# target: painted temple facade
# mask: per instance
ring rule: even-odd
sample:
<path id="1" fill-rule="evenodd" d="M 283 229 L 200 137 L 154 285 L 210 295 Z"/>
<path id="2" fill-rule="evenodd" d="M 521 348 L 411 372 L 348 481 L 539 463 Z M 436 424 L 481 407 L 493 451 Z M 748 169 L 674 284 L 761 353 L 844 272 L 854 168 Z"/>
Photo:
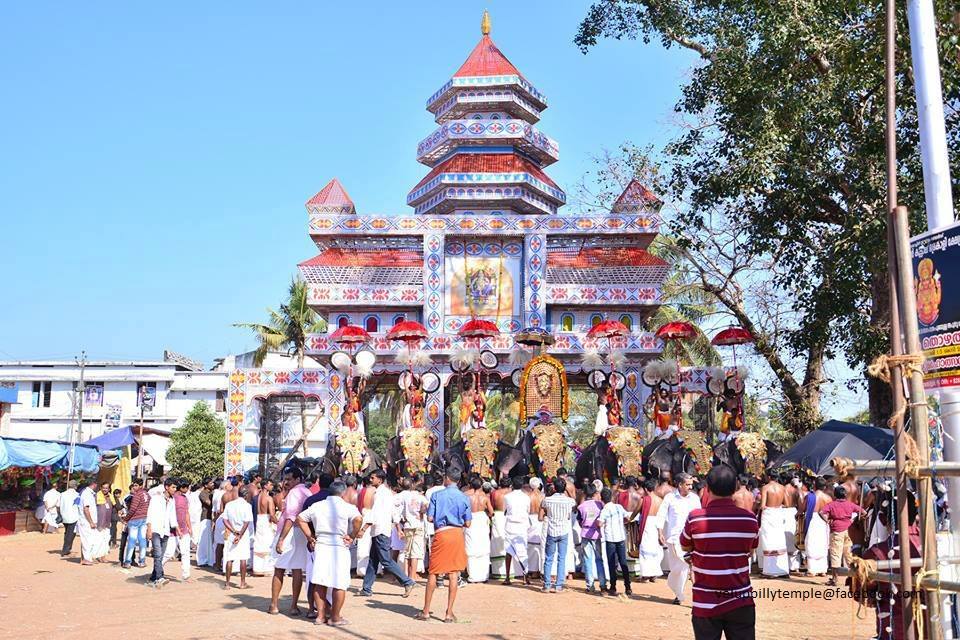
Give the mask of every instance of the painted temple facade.
<path id="1" fill-rule="evenodd" d="M 425 176 L 406 194 L 410 211 L 396 215 L 365 215 L 359 211 L 344 186 L 334 178 L 307 202 L 308 231 L 319 252 L 298 266 L 309 287 L 309 304 L 329 322 L 329 333 L 309 336 L 309 354 L 323 364 L 338 347 L 329 334 L 347 324 L 362 326 L 373 336 L 369 347 L 377 354 L 375 375 L 397 375 L 405 367 L 393 359 L 405 346 L 385 338 L 390 327 L 403 320 L 418 320 L 430 331 L 423 345 L 444 385 L 428 396 L 425 416 L 442 444 L 447 432 L 445 421 L 446 386 L 453 375 L 448 360 L 461 343 L 456 332 L 471 316 L 497 322 L 502 334 L 481 345 L 499 355 L 498 373 L 508 380 L 516 366 L 509 364 L 509 354 L 515 347 L 512 334 L 525 327 L 545 327 L 557 340 L 547 351 L 563 362 L 572 385 L 583 382 L 581 356 L 587 348 L 607 348 L 584 335 L 592 325 L 606 319 L 620 320 L 633 330 L 624 345 L 626 385 L 621 394 L 625 424 L 639 427 L 644 423 L 643 404 L 650 389 L 640 382 L 639 369 L 662 351 L 659 340 L 638 328 L 661 303 L 662 285 L 670 266 L 646 250 L 660 230 L 660 201 L 641 184 L 632 181 L 610 210 L 581 216 L 563 213 L 567 195 L 547 174 L 548 167 L 559 159 L 559 144 L 539 129 L 548 100 L 493 43 L 485 16 L 480 40 L 465 61 L 425 104 L 436 126 L 417 146 L 417 160 L 425 166 Z M 344 381 L 335 369 L 321 368 L 295 372 L 237 371 L 230 378 L 227 472 L 237 472 L 256 432 L 250 400 L 276 392 L 306 393 L 320 401 L 329 424 L 339 424 L 345 400 Z"/>

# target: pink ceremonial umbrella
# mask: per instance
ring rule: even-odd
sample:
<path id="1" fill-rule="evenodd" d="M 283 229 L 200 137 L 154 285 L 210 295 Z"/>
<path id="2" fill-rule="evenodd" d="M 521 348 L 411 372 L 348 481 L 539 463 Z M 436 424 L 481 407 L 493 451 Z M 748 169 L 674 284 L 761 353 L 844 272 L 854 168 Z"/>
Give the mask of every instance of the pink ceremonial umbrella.
<path id="1" fill-rule="evenodd" d="M 587 337 L 592 338 L 606 338 L 608 343 L 608 351 L 612 351 L 612 338 L 617 337 L 622 337 L 628 335 L 630 331 L 625 324 L 617 320 L 605 320 L 592 327 L 587 333 Z M 615 368 L 611 360 L 611 374 Z"/>

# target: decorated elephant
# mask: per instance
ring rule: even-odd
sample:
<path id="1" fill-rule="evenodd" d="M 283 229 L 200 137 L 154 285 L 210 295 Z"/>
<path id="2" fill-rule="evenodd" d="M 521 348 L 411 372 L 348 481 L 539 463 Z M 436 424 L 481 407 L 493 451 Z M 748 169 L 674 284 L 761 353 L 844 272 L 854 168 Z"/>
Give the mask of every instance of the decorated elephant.
<path id="1" fill-rule="evenodd" d="M 714 448 L 714 453 L 716 462 L 727 464 L 735 469 L 738 474 L 746 474 L 761 477 L 768 465 L 778 457 L 781 453 L 780 449 L 772 442 L 764 439 L 757 433 L 742 433 L 733 438 L 720 443 Z"/>
<path id="2" fill-rule="evenodd" d="M 321 470 L 329 472 L 336 476 L 348 473 L 360 476 L 364 476 L 370 472 L 382 467 L 382 459 L 367 444 L 366 440 L 361 432 L 355 431 L 342 430 L 333 435 L 322 460 L 328 461 L 321 466 Z"/>
<path id="3" fill-rule="evenodd" d="M 444 467 L 440 454 L 435 447 L 435 438 L 432 432 L 428 429 L 420 427 L 414 427 L 406 430 L 400 435 L 389 439 L 387 443 L 386 455 L 387 461 L 387 471 L 392 479 L 419 473 L 420 474 L 442 471 Z"/>
<path id="4" fill-rule="evenodd" d="M 642 474 L 656 478 L 661 478 L 664 472 L 669 472 L 672 477 L 680 473 L 696 474 L 698 470 L 695 458 L 681 442 L 678 436 L 674 434 L 667 438 L 658 438 L 646 445 L 643 450 L 642 467 Z"/>
<path id="5" fill-rule="evenodd" d="M 605 437 L 601 436 L 583 450 L 576 463 L 575 474 L 577 486 L 582 486 L 585 481 L 596 479 L 601 479 L 604 483 L 611 484 L 619 479 L 619 466 L 617 456 L 611 451 L 609 443 Z"/>

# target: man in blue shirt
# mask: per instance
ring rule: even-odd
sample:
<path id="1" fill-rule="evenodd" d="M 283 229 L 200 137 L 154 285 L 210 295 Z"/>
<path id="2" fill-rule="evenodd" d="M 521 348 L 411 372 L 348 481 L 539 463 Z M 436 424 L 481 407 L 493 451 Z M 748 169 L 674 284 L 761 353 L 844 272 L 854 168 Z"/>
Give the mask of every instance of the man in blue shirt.
<path id="1" fill-rule="evenodd" d="M 431 496 L 427 514 L 428 521 L 434 525 L 435 532 L 430 554 L 429 575 L 423 610 L 414 617 L 418 620 L 429 620 L 432 597 L 437 588 L 437 575 L 447 574 L 449 585 L 448 601 L 444 621 L 449 623 L 456 622 L 453 608 L 458 588 L 459 574 L 466 569 L 467 561 L 464 532 L 464 528 L 471 526 L 472 514 L 469 500 L 458 488 L 462 472 L 452 469 L 445 474 L 444 489 L 436 492 Z"/>

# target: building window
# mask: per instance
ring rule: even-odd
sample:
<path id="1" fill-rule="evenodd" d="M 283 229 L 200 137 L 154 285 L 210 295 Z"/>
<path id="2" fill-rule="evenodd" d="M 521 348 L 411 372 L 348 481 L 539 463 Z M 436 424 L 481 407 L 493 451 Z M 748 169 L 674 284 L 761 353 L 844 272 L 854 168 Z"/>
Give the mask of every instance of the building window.
<path id="1" fill-rule="evenodd" d="M 349 317 L 345 315 L 341 315 L 338 319 L 337 322 L 337 326 L 338 328 L 342 328 L 348 325 L 349 323 Z"/>
<path id="2" fill-rule="evenodd" d="M 365 320 L 365 330 L 369 333 L 375 333 L 379 331 L 379 317 L 374 315 L 370 315 Z"/>
<path id="3" fill-rule="evenodd" d="M 226 392 L 217 390 L 216 395 L 215 412 L 226 412 Z"/>
<path id="4" fill-rule="evenodd" d="M 152 405 L 155 406 L 156 400 L 156 394 L 157 386 L 156 382 L 140 382 L 137 386 L 137 407 L 141 406 L 145 397 L 149 399 L 147 403 L 148 406 Z"/>
<path id="5" fill-rule="evenodd" d="M 590 322 L 592 327 L 594 327 L 598 325 L 602 322 L 602 316 L 599 314 L 594 314 L 591 318 Z"/>
<path id="6" fill-rule="evenodd" d="M 35 408 L 44 407 L 49 408 L 51 405 L 52 382 L 33 382 L 32 393 L 31 406 Z"/>
<path id="7" fill-rule="evenodd" d="M 574 317 L 571 313 L 566 313 L 561 316 L 561 331 L 566 332 L 572 332 L 574 324 Z"/>
<path id="8" fill-rule="evenodd" d="M 397 314 L 393 319 L 393 326 L 395 326 L 400 323 L 406 321 L 406 314 Z"/>
<path id="9" fill-rule="evenodd" d="M 620 322 L 626 326 L 628 330 L 632 330 L 632 316 L 628 314 L 625 314 L 620 317 Z"/>

